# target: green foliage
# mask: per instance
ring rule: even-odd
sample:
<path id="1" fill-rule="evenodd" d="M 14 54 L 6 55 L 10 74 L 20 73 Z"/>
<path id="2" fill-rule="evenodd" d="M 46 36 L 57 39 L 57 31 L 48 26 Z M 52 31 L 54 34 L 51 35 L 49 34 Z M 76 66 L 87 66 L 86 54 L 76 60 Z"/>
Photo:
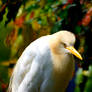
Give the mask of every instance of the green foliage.
<path id="1" fill-rule="evenodd" d="M 76 74 L 76 77 L 75 81 L 76 85 L 75 92 L 81 92 L 80 89 L 79 85 L 81 85 L 79 84 L 83 82 L 83 73 L 82 75 L 83 69 L 81 68 L 79 68 Z"/>
<path id="2" fill-rule="evenodd" d="M 0 66 L 0 81 L 2 77 L 3 79 L 2 78 L 3 83 L 8 83 L 6 82 L 10 80 L 9 79 L 8 75 L 7 77 L 8 73 L 7 67 L 3 66 Z M 0 83 L 1 85 L 1 81 Z M 4 71 L 5 71 L 5 72 L 4 73 Z"/>
<path id="3" fill-rule="evenodd" d="M 82 30 L 80 29 L 83 29 L 79 26 L 76 26 L 75 28 L 75 32 L 76 34 L 80 34 Z"/>
<path id="4" fill-rule="evenodd" d="M 91 92 L 92 90 L 92 65 L 90 65 L 88 70 L 87 71 L 83 71 L 83 69 L 81 68 L 79 68 L 76 74 L 76 80 L 75 81 L 76 85 L 75 92 L 81 92 L 80 88 L 81 90 L 80 85 L 81 84 L 82 84 L 84 80 L 83 80 L 86 75 L 87 79 L 84 87 L 84 91 L 82 92 Z"/>
<path id="5" fill-rule="evenodd" d="M 7 89 L 5 87 L 9 84 L 7 84 L 9 80 L 9 77 L 6 75 L 8 75 L 8 71 L 7 67 L 3 66 L 0 66 L 0 92 L 5 92 L 1 89 L 3 88 L 5 90 Z"/>
<path id="6" fill-rule="evenodd" d="M 56 32 L 59 32 L 57 31 L 61 29 L 61 22 L 63 20 L 61 20 L 57 22 L 56 22 L 53 27 L 51 31 L 51 35 L 52 34 Z"/>
<path id="7" fill-rule="evenodd" d="M 81 68 L 79 68 L 76 74 L 76 81 L 75 79 L 76 85 L 78 85 L 83 82 L 83 73 L 82 75 L 83 69 Z"/>
<path id="8" fill-rule="evenodd" d="M 0 23 L 0 52 L 3 52 L 1 53 L 0 54 L 0 61 L 9 59 L 10 52 L 10 48 L 8 48 L 6 47 L 4 42 L 7 35 L 8 34 L 9 34 L 12 29 L 12 28 L 7 27 L 9 26 L 5 26 L 5 21 L 7 21 L 7 16 L 6 18 L 8 10 L 6 8 L 6 13 L 4 14 L 3 19 Z"/>
<path id="9" fill-rule="evenodd" d="M 88 69 L 89 74 L 88 79 L 85 86 L 84 92 L 91 92 L 92 90 L 92 66 L 89 66 L 89 71 Z"/>

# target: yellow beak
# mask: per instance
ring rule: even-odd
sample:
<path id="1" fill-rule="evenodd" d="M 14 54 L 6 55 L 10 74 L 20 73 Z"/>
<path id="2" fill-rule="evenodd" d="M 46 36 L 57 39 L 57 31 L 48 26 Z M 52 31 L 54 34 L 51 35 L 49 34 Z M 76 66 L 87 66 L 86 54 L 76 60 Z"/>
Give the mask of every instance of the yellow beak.
<path id="1" fill-rule="evenodd" d="M 80 54 L 73 46 L 70 46 L 65 48 L 68 49 L 70 52 L 81 60 L 83 60 L 82 56 Z"/>

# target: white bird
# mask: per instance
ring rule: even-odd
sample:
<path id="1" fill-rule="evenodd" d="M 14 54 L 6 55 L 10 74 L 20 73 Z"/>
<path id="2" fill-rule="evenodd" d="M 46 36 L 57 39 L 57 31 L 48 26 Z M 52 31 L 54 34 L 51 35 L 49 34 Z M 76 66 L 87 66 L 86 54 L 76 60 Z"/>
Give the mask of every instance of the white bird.
<path id="1" fill-rule="evenodd" d="M 82 58 L 80 54 L 74 49 L 75 37 L 73 33 L 66 31 L 60 31 L 56 33 L 51 35 L 45 36 L 42 37 L 36 40 L 29 45 L 24 51 L 20 57 L 15 67 L 11 78 L 9 87 L 8 92 L 65 92 L 66 89 L 70 80 L 72 79 L 72 73 L 74 70 L 74 60 L 73 55 L 77 56 L 78 58 L 82 60 Z"/>

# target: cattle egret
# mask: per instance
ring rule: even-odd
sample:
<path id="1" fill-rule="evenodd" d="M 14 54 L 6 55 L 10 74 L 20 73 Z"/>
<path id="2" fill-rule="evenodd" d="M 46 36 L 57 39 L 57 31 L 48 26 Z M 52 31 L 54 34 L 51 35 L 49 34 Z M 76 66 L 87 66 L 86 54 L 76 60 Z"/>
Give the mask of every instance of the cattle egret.
<path id="1" fill-rule="evenodd" d="M 11 78 L 9 87 L 8 92 L 65 92 L 65 90 L 67 87 L 69 82 L 72 78 L 72 74 L 74 70 L 74 60 L 73 55 L 74 55 L 80 59 L 82 60 L 82 58 L 80 54 L 74 48 L 75 38 L 74 34 L 68 31 L 63 30 L 63 31 L 56 32 L 55 34 L 44 36 L 38 39 L 33 42 L 25 49 L 23 53 L 20 57 L 15 67 Z"/>

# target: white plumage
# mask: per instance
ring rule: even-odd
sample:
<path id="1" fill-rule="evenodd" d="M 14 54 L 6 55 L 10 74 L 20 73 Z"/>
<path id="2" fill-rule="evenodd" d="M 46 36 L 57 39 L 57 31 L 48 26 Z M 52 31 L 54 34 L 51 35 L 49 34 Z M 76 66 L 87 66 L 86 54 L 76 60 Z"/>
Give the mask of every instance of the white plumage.
<path id="1" fill-rule="evenodd" d="M 64 92 L 68 84 L 72 77 L 72 73 L 74 70 L 74 60 L 72 55 L 69 49 L 66 47 L 73 46 L 75 42 L 75 38 L 74 34 L 71 33 L 67 31 L 61 31 L 52 35 L 44 36 L 31 43 L 24 51 L 22 55 L 20 57 L 14 69 L 14 71 L 11 78 L 9 87 L 8 92 Z M 78 52 L 76 56 L 79 57 L 81 60 L 81 56 L 77 56 L 78 55 L 79 55 Z"/>

